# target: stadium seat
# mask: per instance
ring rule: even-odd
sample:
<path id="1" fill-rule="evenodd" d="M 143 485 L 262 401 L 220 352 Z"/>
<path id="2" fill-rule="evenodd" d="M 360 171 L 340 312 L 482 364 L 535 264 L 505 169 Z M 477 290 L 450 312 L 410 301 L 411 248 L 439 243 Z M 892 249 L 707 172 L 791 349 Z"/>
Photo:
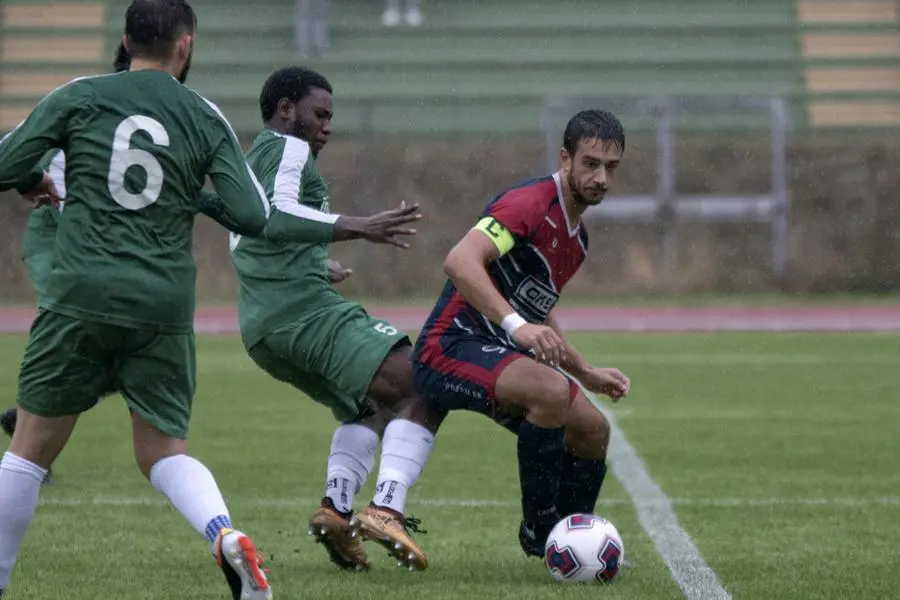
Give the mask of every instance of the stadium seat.
<path id="1" fill-rule="evenodd" d="M 326 56 L 304 62 L 326 74 L 335 87 L 336 128 L 344 133 L 365 130 L 393 132 L 537 131 L 545 99 L 556 96 L 777 95 L 789 100 L 793 128 L 820 127 L 867 126 L 893 126 L 894 107 L 900 100 L 900 32 L 897 0 L 760 0 L 753 2 L 722 0 L 710 11 L 708 0 L 636 0 L 614 10 L 575 0 L 498 0 L 491 2 L 435 2 L 424 5 L 425 21 L 420 27 L 384 28 L 380 23 L 380 4 L 366 0 L 332 0 L 330 12 L 330 50 Z M 0 120 L 4 123 L 68 77 L 105 71 L 122 31 L 122 14 L 129 1 L 6 0 L 1 6 L 0 40 Z M 193 2 L 201 28 L 189 85 L 220 105 L 239 131 L 251 132 L 259 127 L 257 96 L 266 75 L 277 68 L 294 63 L 293 0 L 222 0 Z M 767 120 L 734 112 L 730 117 L 681 119 L 677 126 L 692 129 L 732 129 L 767 127 Z M 650 119 L 636 123 L 637 129 L 653 126 Z"/>
<path id="2" fill-rule="evenodd" d="M 8 130 L 19 123 L 41 97 L 76 76 L 87 75 L 100 71 L 107 55 L 107 17 L 106 2 L 51 2 L 14 0 L 0 4 L 0 130 Z"/>
<path id="3" fill-rule="evenodd" d="M 798 0 L 797 5 L 798 27 L 800 31 L 804 84 L 807 92 L 808 124 L 813 127 L 890 127 L 900 125 L 900 70 L 897 66 L 900 59 L 900 4 L 896 0 L 832 1 Z"/>

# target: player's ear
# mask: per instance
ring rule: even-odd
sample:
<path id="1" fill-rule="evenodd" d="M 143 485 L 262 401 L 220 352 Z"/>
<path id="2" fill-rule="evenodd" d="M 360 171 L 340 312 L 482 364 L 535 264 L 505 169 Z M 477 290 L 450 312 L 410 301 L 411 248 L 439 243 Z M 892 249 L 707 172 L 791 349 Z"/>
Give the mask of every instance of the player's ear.
<path id="1" fill-rule="evenodd" d="M 572 157 L 564 146 L 560 150 L 560 162 L 562 171 L 566 173 L 570 172 L 572 165 Z"/>
<path id="2" fill-rule="evenodd" d="M 281 98 L 278 103 L 278 113 L 282 120 L 287 122 L 295 120 L 297 107 L 295 103 L 291 102 L 288 98 Z"/>
<path id="3" fill-rule="evenodd" d="M 193 34 L 188 33 L 183 35 L 178 39 L 177 48 L 178 57 L 182 60 L 186 60 L 191 54 L 194 38 Z"/>

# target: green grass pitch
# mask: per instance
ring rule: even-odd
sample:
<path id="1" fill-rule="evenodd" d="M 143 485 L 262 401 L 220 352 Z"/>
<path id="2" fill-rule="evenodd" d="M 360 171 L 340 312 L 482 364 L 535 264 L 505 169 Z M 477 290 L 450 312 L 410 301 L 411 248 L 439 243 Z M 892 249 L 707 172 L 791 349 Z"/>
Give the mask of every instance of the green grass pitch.
<path id="1" fill-rule="evenodd" d="M 618 366 L 633 378 L 633 395 L 613 408 L 620 425 L 674 505 L 680 523 L 733 598 L 890 599 L 900 587 L 900 336 L 892 334 L 730 334 L 610 335 L 573 335 L 574 342 L 596 363 Z M 411 491 L 409 513 L 421 518 L 429 534 L 418 537 L 432 561 L 428 572 L 412 573 L 396 568 L 379 546 L 368 545 L 376 567 L 368 574 L 340 573 L 306 534 L 306 523 L 321 494 L 333 422 L 328 412 L 255 368 L 235 337 L 201 337 L 198 348 L 200 370 L 190 449 L 214 471 L 230 504 L 235 525 L 252 535 L 269 560 L 276 599 L 432 600 L 457 599 L 676 599 L 683 596 L 644 531 L 620 483 L 609 477 L 596 511 L 619 527 L 632 569 L 623 569 L 614 584 L 603 587 L 555 584 L 540 561 L 524 557 L 517 544 L 518 488 L 514 439 L 481 416 L 452 414 L 437 438 L 434 454 L 418 486 Z M 228 593 L 204 542 L 140 475 L 133 463 L 125 405 L 114 396 L 83 417 L 69 446 L 55 466 L 56 483 L 43 489 L 41 506 L 27 538 L 8 593 L 8 600 L 93 600 L 97 598 L 221 600 Z M 0 387 L 12 402 L 24 337 L 0 337 Z M 370 497 L 375 475 L 357 499 L 358 507 Z"/>

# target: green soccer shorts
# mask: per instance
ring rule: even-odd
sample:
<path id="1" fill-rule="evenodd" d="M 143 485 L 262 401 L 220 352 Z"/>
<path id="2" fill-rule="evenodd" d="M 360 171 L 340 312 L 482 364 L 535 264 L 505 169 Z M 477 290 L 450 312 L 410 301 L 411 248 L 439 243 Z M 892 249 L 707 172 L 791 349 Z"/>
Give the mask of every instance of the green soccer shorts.
<path id="1" fill-rule="evenodd" d="M 337 304 L 311 311 L 290 324 L 274 331 L 248 349 L 249 355 L 257 365 L 277 380 L 290 384 L 331 410 L 337 420 L 344 423 L 356 420 L 365 414 L 367 393 L 373 378 L 391 351 L 397 346 L 410 343 L 408 336 L 385 321 L 369 316 L 362 306 L 345 300 Z"/>
<path id="2" fill-rule="evenodd" d="M 129 408 L 166 435 L 180 439 L 187 439 L 192 403 L 196 385 L 196 362 L 194 333 L 172 334 L 127 328 L 84 320 L 42 309 L 33 323 L 19 376 L 18 405 L 31 413 L 45 417 L 56 417 L 83 413 L 95 405 L 100 397 L 115 389 L 123 395 Z"/>

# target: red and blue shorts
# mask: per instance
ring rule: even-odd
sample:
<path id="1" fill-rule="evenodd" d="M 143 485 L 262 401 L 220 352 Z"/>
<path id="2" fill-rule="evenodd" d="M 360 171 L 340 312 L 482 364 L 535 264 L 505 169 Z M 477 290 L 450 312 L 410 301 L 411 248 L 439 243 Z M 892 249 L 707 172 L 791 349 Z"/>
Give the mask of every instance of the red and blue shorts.
<path id="1" fill-rule="evenodd" d="M 525 413 L 504 408 L 497 403 L 495 389 L 498 378 L 509 364 L 518 359 L 533 359 L 529 355 L 498 340 L 480 334 L 457 330 L 450 330 L 435 338 L 425 337 L 418 340 L 415 348 L 413 360 L 413 372 L 416 389 L 430 404 L 443 411 L 468 410 L 484 414 L 508 429 L 516 431 Z M 573 399 L 580 390 L 575 382 L 570 382 L 570 392 Z"/>

